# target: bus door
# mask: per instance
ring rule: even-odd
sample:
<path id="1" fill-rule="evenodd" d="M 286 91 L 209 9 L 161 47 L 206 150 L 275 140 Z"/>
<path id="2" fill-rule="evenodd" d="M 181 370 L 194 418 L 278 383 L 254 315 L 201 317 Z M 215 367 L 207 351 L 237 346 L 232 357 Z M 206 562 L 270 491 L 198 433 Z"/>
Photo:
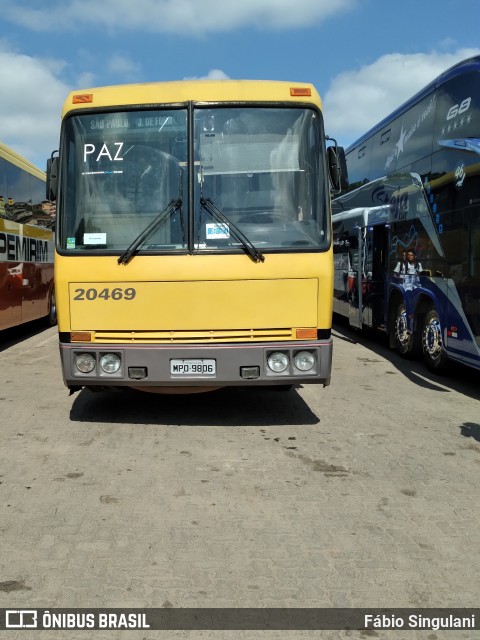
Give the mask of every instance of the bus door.
<path id="1" fill-rule="evenodd" d="M 363 323 L 370 327 L 379 327 L 384 324 L 384 311 L 385 289 L 386 274 L 388 271 L 388 251 L 389 229 L 383 224 L 379 224 L 368 227 L 365 237 L 364 264 L 364 278 L 362 290 L 363 296 Z"/>
<path id="2" fill-rule="evenodd" d="M 350 231 L 349 244 L 348 291 L 349 319 L 349 324 L 354 327 L 358 328 L 362 328 L 362 318 L 363 298 L 362 291 L 363 269 L 363 229 L 360 227 L 355 227 Z"/>

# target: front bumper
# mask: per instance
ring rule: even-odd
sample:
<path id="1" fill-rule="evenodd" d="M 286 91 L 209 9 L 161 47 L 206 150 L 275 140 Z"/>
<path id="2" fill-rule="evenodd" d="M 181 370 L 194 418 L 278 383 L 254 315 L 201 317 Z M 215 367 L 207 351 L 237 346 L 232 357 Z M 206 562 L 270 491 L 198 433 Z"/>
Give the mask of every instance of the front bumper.
<path id="1" fill-rule="evenodd" d="M 308 384 L 314 383 L 326 385 L 330 383 L 333 341 L 331 337 L 325 340 L 251 343 L 233 343 L 201 345 L 112 344 L 70 343 L 59 342 L 64 381 L 67 387 L 73 389 L 84 387 L 130 387 L 134 388 L 175 387 L 207 387 Z M 215 373 L 172 373 L 172 360 L 214 361 Z M 286 354 L 289 364 L 285 371 L 277 373 L 270 370 L 267 363 L 269 356 L 276 351 Z M 314 355 L 314 365 L 310 371 L 302 371 L 295 366 L 295 355 L 303 351 L 307 351 Z M 75 365 L 76 355 L 90 353 L 95 360 L 94 369 L 89 373 L 82 373 Z M 116 354 L 120 360 L 120 368 L 114 373 L 107 373 L 100 367 L 100 359 L 107 354 Z"/>

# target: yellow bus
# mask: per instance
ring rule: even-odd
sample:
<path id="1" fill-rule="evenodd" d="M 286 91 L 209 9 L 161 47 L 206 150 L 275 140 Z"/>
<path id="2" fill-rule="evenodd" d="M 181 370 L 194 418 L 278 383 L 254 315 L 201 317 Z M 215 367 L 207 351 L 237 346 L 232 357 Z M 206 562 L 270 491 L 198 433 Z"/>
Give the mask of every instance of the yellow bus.
<path id="1" fill-rule="evenodd" d="M 53 282 L 54 238 L 55 211 L 45 199 L 45 174 L 25 158 L 4 144 L 0 143 L 0 330 L 44 317 L 52 326 L 56 321 L 56 308 Z"/>
<path id="2" fill-rule="evenodd" d="M 337 146 L 326 146 L 320 99 L 312 84 L 225 80 L 221 81 L 185 81 L 101 87 L 71 93 L 64 103 L 59 151 L 48 163 L 48 188 L 57 205 L 57 225 L 55 274 L 61 359 L 65 384 L 69 389 L 130 387 L 153 392 L 194 392 L 229 386 L 277 385 L 280 389 L 301 383 L 330 384 L 332 350 L 331 325 L 333 289 L 333 269 L 329 181 L 338 187 Z"/>

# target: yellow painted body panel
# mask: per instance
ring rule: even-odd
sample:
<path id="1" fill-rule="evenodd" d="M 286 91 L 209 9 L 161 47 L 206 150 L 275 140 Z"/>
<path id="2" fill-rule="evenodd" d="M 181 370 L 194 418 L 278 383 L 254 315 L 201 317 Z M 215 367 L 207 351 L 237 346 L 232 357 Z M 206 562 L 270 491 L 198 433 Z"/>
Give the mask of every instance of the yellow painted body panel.
<path id="1" fill-rule="evenodd" d="M 240 330 L 304 327 L 327 328 L 331 325 L 333 291 L 331 262 L 333 257 L 330 251 L 321 254 L 285 255 L 267 255 L 264 263 L 254 263 L 245 255 L 136 256 L 128 265 L 117 265 L 117 257 L 55 256 L 57 306 L 60 331 L 177 331 Z M 132 300 L 112 299 L 113 289 L 135 288 L 136 294 Z M 108 299 L 97 297 L 104 289 L 108 289 Z M 87 296 L 87 289 L 95 290 Z"/>
<path id="2" fill-rule="evenodd" d="M 73 330 L 82 330 L 90 327 L 91 317 L 95 318 L 95 329 L 104 331 L 134 328 L 139 331 L 154 330 L 194 330 L 201 329 L 220 330 L 228 328 L 248 328 L 317 326 L 317 280 L 313 279 L 212 281 L 202 282 L 146 282 L 118 283 L 100 282 L 95 285 L 95 292 L 107 294 L 109 299 L 99 298 L 88 300 L 83 294 L 81 300 L 75 299 L 81 289 L 88 291 L 90 285 L 86 283 L 71 283 L 70 290 L 71 325 Z M 110 294 L 115 289 L 135 288 L 135 298 L 116 300 Z"/>
<path id="3" fill-rule="evenodd" d="M 197 80 L 195 81 L 183 81 L 135 84 L 101 87 L 77 90 L 69 94 L 64 104 L 63 111 L 63 117 L 70 111 L 81 109 L 87 109 L 125 105 L 131 108 L 134 105 L 177 104 L 189 101 L 202 102 L 254 102 L 258 101 L 275 102 L 288 102 L 311 103 L 321 109 L 321 99 L 314 86 L 308 83 L 274 81 L 230 80 Z M 310 89 L 311 96 L 291 96 L 290 87 L 306 88 Z M 92 95 L 92 102 L 73 104 L 73 97 L 79 95 Z"/>

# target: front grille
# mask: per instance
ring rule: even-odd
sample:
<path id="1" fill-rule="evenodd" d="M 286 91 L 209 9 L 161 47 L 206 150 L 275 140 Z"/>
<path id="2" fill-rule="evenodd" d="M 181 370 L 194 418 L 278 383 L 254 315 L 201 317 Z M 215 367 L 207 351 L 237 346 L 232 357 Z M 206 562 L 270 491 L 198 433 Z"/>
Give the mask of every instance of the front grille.
<path id="1" fill-rule="evenodd" d="M 100 331 L 92 332 L 92 342 L 96 343 L 111 344 L 131 343 L 154 344 L 163 344 L 167 343 L 180 344 L 244 342 L 279 341 L 294 340 L 294 331 L 290 328 L 272 329 L 245 329 L 223 330 L 188 331 Z"/>

